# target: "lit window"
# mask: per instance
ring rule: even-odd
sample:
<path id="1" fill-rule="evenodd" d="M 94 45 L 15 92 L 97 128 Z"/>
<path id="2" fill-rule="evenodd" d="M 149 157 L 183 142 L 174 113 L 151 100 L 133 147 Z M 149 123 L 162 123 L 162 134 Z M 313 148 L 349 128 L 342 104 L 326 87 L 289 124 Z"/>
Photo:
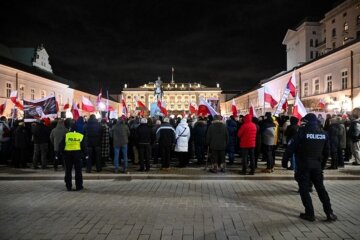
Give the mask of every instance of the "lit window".
<path id="1" fill-rule="evenodd" d="M 320 92 L 320 83 L 319 79 L 315 79 L 314 82 L 314 94 L 319 94 Z"/>
<path id="2" fill-rule="evenodd" d="M 332 92 L 333 88 L 332 90 L 332 76 L 331 75 L 327 75 L 326 77 L 326 81 L 327 87 L 326 92 Z"/>
<path id="3" fill-rule="evenodd" d="M 348 81 L 348 72 L 349 71 L 345 70 L 344 71 L 343 70 L 341 74 L 342 84 L 342 88 L 343 90 L 349 88 L 347 87 Z"/>
<path id="4" fill-rule="evenodd" d="M 19 88 L 20 98 L 22 101 L 24 98 L 25 90 L 25 86 L 21 84 L 20 84 Z"/>
<path id="5" fill-rule="evenodd" d="M 349 27 L 348 23 L 346 21 L 344 24 L 344 31 L 348 31 Z"/>
<path id="6" fill-rule="evenodd" d="M 6 83 L 6 97 L 9 98 L 11 94 L 12 88 L 12 84 L 10 83 Z"/>
<path id="7" fill-rule="evenodd" d="M 45 90 L 41 90 L 41 98 L 44 98 L 46 95 L 46 91 Z"/>
<path id="8" fill-rule="evenodd" d="M 31 89 L 30 92 L 30 96 L 31 100 L 34 100 L 35 98 L 35 89 Z"/>
<path id="9" fill-rule="evenodd" d="M 303 89 L 303 96 L 305 97 L 309 95 L 309 86 L 308 82 L 304 82 Z"/>

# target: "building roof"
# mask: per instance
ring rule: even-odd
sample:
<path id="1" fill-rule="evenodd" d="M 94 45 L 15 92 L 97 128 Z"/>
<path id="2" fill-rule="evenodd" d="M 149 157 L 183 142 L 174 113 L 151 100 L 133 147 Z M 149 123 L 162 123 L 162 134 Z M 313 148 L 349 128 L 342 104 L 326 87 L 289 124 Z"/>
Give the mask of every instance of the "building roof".
<path id="1" fill-rule="evenodd" d="M 215 87 L 208 87 L 200 83 L 195 83 L 197 82 L 191 83 L 187 83 L 181 82 L 171 83 L 163 82 L 161 85 L 163 91 L 184 91 L 205 90 L 216 90 L 221 91 L 221 88 Z M 140 86 L 136 88 L 124 88 L 123 91 L 153 91 L 156 87 L 156 86 L 155 82 L 150 82 L 148 83 Z"/>

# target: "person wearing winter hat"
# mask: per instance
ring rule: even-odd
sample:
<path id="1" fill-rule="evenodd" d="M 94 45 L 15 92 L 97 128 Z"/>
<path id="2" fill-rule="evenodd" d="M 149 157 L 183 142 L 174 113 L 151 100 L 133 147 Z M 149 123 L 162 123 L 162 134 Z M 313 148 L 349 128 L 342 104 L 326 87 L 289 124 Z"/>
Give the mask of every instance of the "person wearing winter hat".
<path id="1" fill-rule="evenodd" d="M 322 159 L 324 151 L 327 155 L 329 151 L 329 138 L 326 132 L 323 131 L 318 123 L 317 118 L 315 114 L 309 113 L 303 118 L 306 122 L 305 126 L 299 128 L 298 132 L 294 138 L 290 140 L 289 144 L 286 150 L 286 156 L 291 156 L 295 154 L 296 165 L 297 171 L 296 169 L 295 177 L 298 183 L 300 196 L 306 212 L 300 214 L 300 218 L 310 221 L 315 221 L 315 214 L 309 188 L 311 182 L 313 183 L 318 194 L 320 201 L 322 202 L 324 211 L 327 217 L 326 221 L 336 221 L 337 217 L 333 212 L 328 193 L 325 188 L 323 181 L 324 178 L 322 168 Z"/>

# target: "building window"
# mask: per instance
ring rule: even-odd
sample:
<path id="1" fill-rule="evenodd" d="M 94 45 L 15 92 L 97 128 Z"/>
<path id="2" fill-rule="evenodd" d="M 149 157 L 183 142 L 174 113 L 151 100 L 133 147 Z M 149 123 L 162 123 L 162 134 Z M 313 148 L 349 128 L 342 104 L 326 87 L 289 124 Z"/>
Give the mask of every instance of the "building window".
<path id="1" fill-rule="evenodd" d="M 318 46 L 318 39 L 316 39 L 315 42 L 315 46 Z"/>
<path id="2" fill-rule="evenodd" d="M 58 94 L 58 102 L 61 106 L 63 103 L 63 96 L 60 94 Z"/>
<path id="3" fill-rule="evenodd" d="M 46 95 L 46 91 L 45 90 L 41 90 L 41 98 L 44 98 Z"/>
<path id="4" fill-rule="evenodd" d="M 24 98 L 25 90 L 25 86 L 21 84 L 19 86 L 19 92 L 20 94 L 19 95 L 21 100 L 25 99 Z"/>
<path id="5" fill-rule="evenodd" d="M 313 59 L 313 51 L 310 51 L 310 59 Z"/>
<path id="6" fill-rule="evenodd" d="M 360 23 L 360 15 L 358 15 L 357 18 L 357 25 L 359 25 Z"/>
<path id="7" fill-rule="evenodd" d="M 307 97 L 309 94 L 309 86 L 308 82 L 304 82 L 303 87 L 303 97 Z"/>
<path id="8" fill-rule="evenodd" d="M 332 23 L 335 23 L 335 19 L 332 19 Z"/>
<path id="9" fill-rule="evenodd" d="M 332 90 L 332 75 L 327 75 L 326 78 L 326 83 L 327 89 L 326 87 L 326 92 L 332 92 L 333 88 Z"/>
<path id="10" fill-rule="evenodd" d="M 32 88 L 30 91 L 30 96 L 31 100 L 34 100 L 35 98 L 35 89 Z"/>
<path id="11" fill-rule="evenodd" d="M 335 37 L 336 35 L 336 28 L 333 28 L 332 31 L 332 37 Z"/>
<path id="12" fill-rule="evenodd" d="M 320 80 L 319 79 L 315 79 L 314 82 L 314 94 L 319 94 L 320 92 Z"/>
<path id="13" fill-rule="evenodd" d="M 346 17 L 347 16 L 347 12 L 344 12 L 343 15 L 343 17 Z"/>
<path id="14" fill-rule="evenodd" d="M 316 35 L 316 31 L 312 31 L 312 34 L 315 35 Z"/>
<path id="15" fill-rule="evenodd" d="M 346 31 L 347 32 L 349 28 L 349 26 L 347 22 L 345 22 L 344 25 L 344 31 Z"/>
<path id="16" fill-rule="evenodd" d="M 343 70 L 341 73 L 341 77 L 342 81 L 341 80 L 342 84 L 342 89 L 344 89 L 342 90 L 347 89 L 348 77 L 348 72 L 347 70 Z"/>
<path id="17" fill-rule="evenodd" d="M 332 48 L 335 49 L 336 47 L 336 42 L 333 42 L 332 44 Z"/>
<path id="18" fill-rule="evenodd" d="M 7 82 L 6 85 L 6 98 L 9 98 L 11 94 L 12 88 L 12 84 Z"/>
<path id="19" fill-rule="evenodd" d="M 316 51 L 315 55 L 316 59 L 319 55 L 318 51 Z"/>
<path id="20" fill-rule="evenodd" d="M 313 39 L 310 39 L 310 47 L 313 47 Z"/>

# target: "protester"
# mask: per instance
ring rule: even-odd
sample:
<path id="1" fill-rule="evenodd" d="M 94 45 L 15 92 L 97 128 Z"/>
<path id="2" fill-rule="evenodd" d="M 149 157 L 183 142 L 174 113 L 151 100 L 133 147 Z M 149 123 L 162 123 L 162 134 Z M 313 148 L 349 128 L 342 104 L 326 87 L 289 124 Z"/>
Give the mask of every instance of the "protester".
<path id="1" fill-rule="evenodd" d="M 61 119 L 57 121 L 57 124 L 55 128 L 51 131 L 50 136 L 50 140 L 54 148 L 54 170 L 57 171 L 59 162 L 63 165 L 62 158 L 62 151 L 60 151 L 59 146 L 60 143 L 63 139 L 68 131 L 65 127 L 64 122 L 65 121 Z"/>
<path id="2" fill-rule="evenodd" d="M 288 144 L 289 145 L 290 140 L 294 138 L 297 134 L 299 127 L 298 125 L 299 119 L 293 116 L 290 119 L 290 126 L 287 127 L 285 132 L 284 135 L 286 138 L 287 141 L 286 148 Z M 291 160 L 290 163 L 290 167 L 288 167 L 288 159 L 290 158 L 285 158 L 286 162 L 282 163 L 283 167 L 285 167 L 289 170 L 295 170 L 296 166 L 295 156 L 294 153 L 291 157 L 290 155 Z"/>
<path id="3" fill-rule="evenodd" d="M 110 156 L 110 131 L 109 127 L 107 123 L 107 119 L 105 118 L 101 120 L 102 137 L 101 142 L 101 163 L 102 167 L 104 167 L 106 166 L 106 162 L 109 160 Z"/>
<path id="4" fill-rule="evenodd" d="M 40 155 L 41 157 L 41 163 L 42 169 L 46 169 L 47 167 L 48 162 L 47 158 L 49 138 L 50 136 L 50 132 L 49 128 L 44 125 L 44 120 L 39 120 L 41 121 L 32 126 L 32 132 L 34 145 L 33 162 L 33 168 L 36 169 L 38 168 L 38 161 Z"/>
<path id="5" fill-rule="evenodd" d="M 156 139 L 156 133 L 161 124 L 161 122 L 159 119 L 155 121 L 155 123 L 152 128 L 152 138 L 154 142 L 153 141 L 152 147 L 152 151 L 153 162 L 154 164 L 158 164 L 159 154 L 159 144 L 157 140 Z"/>
<path id="6" fill-rule="evenodd" d="M 137 116 L 135 119 L 130 122 L 129 121 L 130 129 L 130 138 L 129 145 L 131 148 L 131 157 L 133 164 L 138 164 L 139 162 L 139 157 L 138 144 L 137 140 L 138 138 L 136 134 L 137 134 L 136 128 L 140 125 L 140 120 Z"/>
<path id="7" fill-rule="evenodd" d="M 198 120 L 194 125 L 193 133 L 194 137 L 195 153 L 197 161 L 197 164 L 203 164 L 205 159 L 205 152 L 206 138 L 207 124 L 203 117 L 200 116 Z"/>
<path id="8" fill-rule="evenodd" d="M 350 135 L 351 134 L 353 145 L 353 151 L 354 161 L 352 164 L 352 165 L 359 166 L 360 164 L 360 108 L 354 108 L 352 112 L 352 116 L 353 120 L 351 121 L 351 125 L 349 131 Z"/>
<path id="9" fill-rule="evenodd" d="M 255 169 L 254 155 L 254 151 L 256 144 L 256 138 L 257 130 L 256 126 L 252 121 L 252 116 L 251 114 L 247 114 L 244 118 L 244 122 L 240 128 L 237 135 L 239 137 L 241 153 L 242 153 L 242 169 L 241 174 L 244 175 L 247 173 L 247 168 L 249 162 L 250 168 L 249 176 L 250 175 L 254 175 Z"/>
<path id="10" fill-rule="evenodd" d="M 139 171 L 150 171 L 150 165 L 151 149 L 151 145 L 153 141 L 152 136 L 152 127 L 148 125 L 148 120 L 145 118 L 141 118 L 140 123 L 140 124 L 136 129 L 136 133 L 138 146 L 139 156 L 140 166 Z"/>
<path id="11" fill-rule="evenodd" d="M 6 118 L 7 117 L 2 116 L 0 119 L 0 164 L 7 164 L 9 159 L 11 143 L 10 140 L 11 130 Z"/>
<path id="12" fill-rule="evenodd" d="M 159 147 L 160 151 L 162 168 L 164 170 L 169 170 L 170 166 L 171 154 L 172 149 L 175 143 L 176 135 L 175 131 L 171 124 L 170 123 L 170 119 L 168 118 L 164 118 L 164 121 L 158 129 L 156 133 L 156 137 L 158 144 L 159 142 Z"/>
<path id="13" fill-rule="evenodd" d="M 118 173 L 119 171 L 119 154 L 121 150 L 123 162 L 123 173 L 129 173 L 127 172 L 128 164 L 128 155 L 127 157 L 128 149 L 128 140 L 130 136 L 130 132 L 129 128 L 126 124 L 124 118 L 119 118 L 117 122 L 112 128 L 110 132 L 112 139 L 113 137 L 114 157 L 114 173 Z"/>
<path id="14" fill-rule="evenodd" d="M 92 165 L 95 161 L 96 166 L 96 170 L 97 172 L 101 172 L 102 171 L 101 160 L 101 149 L 102 129 L 100 124 L 97 120 L 95 115 L 91 114 L 89 119 L 87 123 L 84 128 L 84 132 L 86 140 L 88 154 L 89 156 L 86 163 L 86 172 L 90 174 L 92 169 Z"/>
<path id="15" fill-rule="evenodd" d="M 255 125 L 257 130 L 256 131 L 256 145 L 254 151 L 254 168 L 257 169 L 259 155 L 260 155 L 262 143 L 261 142 L 261 134 L 260 129 L 259 122 L 258 118 L 254 117 L 253 116 L 252 121 Z"/>
<path id="16" fill-rule="evenodd" d="M 30 130 L 26 127 L 24 121 L 22 120 L 18 122 L 18 126 L 15 131 L 14 133 L 14 137 L 15 155 L 13 161 L 13 166 L 16 168 L 27 168 L 27 165 L 30 148 L 31 142 L 31 134 Z"/>
<path id="17" fill-rule="evenodd" d="M 265 118 L 263 121 L 261 125 L 261 130 L 263 149 L 263 157 L 266 162 L 267 162 L 267 167 L 262 172 L 269 173 L 273 172 L 273 170 L 275 163 L 273 156 L 273 152 L 275 140 L 275 132 L 276 130 L 274 122 L 270 112 L 265 113 Z"/>
<path id="18" fill-rule="evenodd" d="M 176 134 L 176 140 L 175 151 L 177 154 L 179 163 L 178 167 L 182 168 L 187 166 L 189 162 L 188 150 L 188 146 L 190 137 L 190 129 L 188 125 L 187 120 L 186 118 L 182 118 L 180 122 L 176 128 L 175 132 Z"/>
<path id="19" fill-rule="evenodd" d="M 228 143 L 229 139 L 229 135 L 225 125 L 221 120 L 221 116 L 217 115 L 215 115 L 213 120 L 207 131 L 206 138 L 206 143 L 209 147 L 211 152 L 211 158 L 213 166 L 210 170 L 211 172 L 216 173 L 220 169 L 223 173 L 225 170 L 225 155 L 226 147 Z"/>
<path id="20" fill-rule="evenodd" d="M 229 163 L 229 165 L 233 165 L 234 163 L 235 158 L 235 154 L 237 139 L 237 134 L 238 130 L 237 128 L 237 124 L 233 116 L 229 116 L 231 117 L 226 121 L 226 125 L 229 137 L 229 139 L 226 150 L 228 155 Z"/>

